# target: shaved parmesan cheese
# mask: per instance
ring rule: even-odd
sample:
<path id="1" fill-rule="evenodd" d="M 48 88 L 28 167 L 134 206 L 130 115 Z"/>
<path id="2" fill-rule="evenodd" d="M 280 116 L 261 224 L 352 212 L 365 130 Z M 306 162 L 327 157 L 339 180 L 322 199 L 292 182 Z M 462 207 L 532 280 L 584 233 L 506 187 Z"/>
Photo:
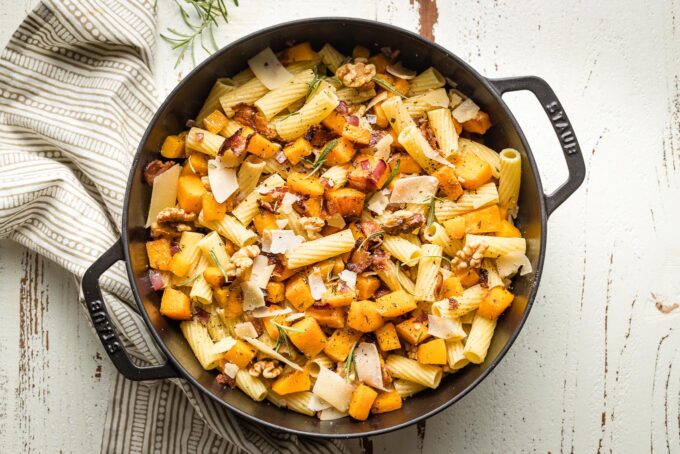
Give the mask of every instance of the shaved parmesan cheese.
<path id="1" fill-rule="evenodd" d="M 289 315 L 288 315 L 285 320 L 288 322 L 291 322 L 305 317 L 305 313 L 294 313 Z"/>
<path id="2" fill-rule="evenodd" d="M 272 90 L 290 81 L 294 77 L 280 62 L 274 53 L 270 48 L 266 48 L 254 57 L 248 60 L 248 64 L 251 69 L 257 78 L 266 87 L 270 90 Z"/>
<path id="3" fill-rule="evenodd" d="M 480 109 L 471 99 L 467 99 L 460 103 L 452 112 L 453 117 L 460 123 L 463 123 L 474 118 L 476 116 Z"/>
<path id="4" fill-rule="evenodd" d="M 314 394 L 312 394 L 308 405 L 310 410 L 315 412 L 325 410 L 332 407 L 329 403 Z"/>
<path id="5" fill-rule="evenodd" d="M 329 403 L 339 411 L 344 412 L 348 410 L 351 397 L 354 387 L 338 374 L 325 368 L 321 368 L 314 386 L 312 392 Z"/>
<path id="6" fill-rule="evenodd" d="M 430 176 L 415 176 L 398 179 L 394 184 L 393 190 L 390 199 L 390 203 L 405 203 L 428 204 L 437 191 L 438 185 L 438 181 L 436 177 Z"/>
<path id="7" fill-rule="evenodd" d="M 450 89 L 449 91 L 448 89 L 449 101 L 449 109 L 453 109 L 460 105 L 466 98 L 461 92 L 455 89 Z"/>
<path id="8" fill-rule="evenodd" d="M 259 307 L 265 306 L 264 296 L 262 291 L 255 283 L 251 282 L 244 282 L 240 284 L 243 294 L 243 310 L 248 311 L 252 310 Z"/>
<path id="9" fill-rule="evenodd" d="M 356 289 L 357 273 L 348 270 L 344 270 L 338 274 L 339 277 L 346 285 L 352 289 Z"/>
<path id="10" fill-rule="evenodd" d="M 252 282 L 262 289 L 266 288 L 268 283 L 275 268 L 275 265 L 270 265 L 267 256 L 259 255 L 254 258 L 249 281 Z"/>
<path id="11" fill-rule="evenodd" d="M 145 227 L 149 227 L 156 219 L 159 212 L 166 208 L 176 206 L 178 182 L 181 170 L 181 166 L 175 165 L 154 178 L 152 193 L 147 220 Z"/>
<path id="12" fill-rule="evenodd" d="M 289 222 L 288 219 L 276 219 L 275 223 L 276 223 L 279 228 L 279 229 L 283 229 L 287 226 Z"/>
<path id="13" fill-rule="evenodd" d="M 221 354 L 226 352 L 230 350 L 237 342 L 234 338 L 228 336 L 213 344 L 212 349 L 212 354 Z"/>
<path id="14" fill-rule="evenodd" d="M 391 74 L 402 79 L 409 80 L 415 78 L 417 73 L 413 70 L 403 67 L 402 62 L 397 62 L 397 63 L 386 66 L 386 71 Z"/>
<path id="15" fill-rule="evenodd" d="M 320 300 L 326 292 L 328 290 L 321 276 L 317 273 L 311 273 L 308 277 L 308 283 L 312 297 L 316 300 Z"/>
<path id="16" fill-rule="evenodd" d="M 391 151 L 391 146 L 394 141 L 392 134 L 386 134 L 376 143 L 374 156 L 379 159 L 381 159 L 387 162 L 389 158 Z"/>
<path id="17" fill-rule="evenodd" d="M 339 419 L 348 416 L 348 412 L 342 412 L 332 407 L 320 411 L 319 416 L 320 421 L 327 421 Z"/>
<path id="18" fill-rule="evenodd" d="M 288 314 L 288 313 L 292 312 L 292 309 L 288 307 L 281 309 L 276 310 L 272 310 L 268 307 L 260 307 L 251 312 L 251 315 L 255 318 L 261 318 L 272 317 L 280 315 Z"/>
<path id="19" fill-rule="evenodd" d="M 239 186 L 237 176 L 236 169 L 225 167 L 220 160 L 208 160 L 208 178 L 210 183 L 210 187 L 215 199 L 218 203 L 222 203 L 227 200 L 230 196 L 238 190 Z"/>
<path id="20" fill-rule="evenodd" d="M 236 375 L 239 369 L 239 367 L 235 364 L 228 362 L 226 362 L 223 367 L 223 373 L 233 379 Z"/>
<path id="21" fill-rule="evenodd" d="M 257 331 L 254 326 L 251 322 L 245 322 L 243 323 L 239 323 L 234 325 L 234 333 L 238 336 L 242 338 L 248 337 L 249 338 L 255 338 L 258 336 Z"/>
<path id="22" fill-rule="evenodd" d="M 428 333 L 436 338 L 459 340 L 465 338 L 466 334 L 460 321 L 436 316 L 428 313 Z"/>
<path id="23" fill-rule="evenodd" d="M 388 189 L 384 189 L 377 192 L 372 196 L 367 205 L 368 209 L 376 214 L 380 215 L 384 213 L 385 209 L 390 202 L 388 195 L 391 193 Z"/>
<path id="24" fill-rule="evenodd" d="M 500 257 L 496 261 L 497 270 L 501 277 L 505 278 L 505 277 L 513 275 L 521 268 L 520 275 L 525 275 L 531 273 L 533 270 L 530 262 L 526 255 L 518 252 L 511 252 Z"/>
<path id="25" fill-rule="evenodd" d="M 335 213 L 326 221 L 329 226 L 341 229 L 345 227 L 346 223 L 343 217 L 339 213 Z"/>
<path id="26" fill-rule="evenodd" d="M 363 383 L 379 389 L 384 389 L 379 353 L 375 344 L 371 343 L 362 342 L 355 348 L 354 355 L 354 360 L 358 379 Z"/>
<path id="27" fill-rule="evenodd" d="M 246 337 L 244 340 L 252 345 L 256 348 L 261 352 L 267 356 L 278 360 L 288 365 L 294 369 L 300 371 L 304 370 L 302 367 L 286 358 L 282 355 L 277 352 L 272 348 L 258 339 Z"/>
<path id="28" fill-rule="evenodd" d="M 304 242 L 304 238 L 296 235 L 294 231 L 290 230 L 269 230 L 267 235 L 263 235 L 262 242 L 262 251 L 275 254 L 284 253 L 294 248 Z"/>
<path id="29" fill-rule="evenodd" d="M 286 192 L 281 201 L 281 205 L 280 209 L 282 213 L 289 214 L 293 211 L 292 205 L 300 199 L 300 197 L 288 192 Z"/>

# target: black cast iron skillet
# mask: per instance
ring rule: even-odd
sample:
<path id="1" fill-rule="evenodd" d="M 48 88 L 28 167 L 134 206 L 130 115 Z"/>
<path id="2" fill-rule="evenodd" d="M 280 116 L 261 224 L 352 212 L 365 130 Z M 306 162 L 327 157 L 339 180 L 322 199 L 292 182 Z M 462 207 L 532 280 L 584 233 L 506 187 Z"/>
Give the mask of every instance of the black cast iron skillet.
<path id="1" fill-rule="evenodd" d="M 403 29 L 373 21 L 345 18 L 318 18 L 290 22 L 264 29 L 236 41 L 213 55 L 191 72 L 171 93 L 153 118 L 140 144 L 131 168 L 124 206 L 121 239 L 88 269 L 83 280 L 83 293 L 95 327 L 108 354 L 120 373 L 133 381 L 179 377 L 187 379 L 213 399 L 239 415 L 271 428 L 308 436 L 345 438 L 376 435 L 405 427 L 435 414 L 459 400 L 485 378 L 504 356 L 522 328 L 533 302 L 541 275 L 545 253 L 547 217 L 579 187 L 585 176 L 584 161 L 571 125 L 557 97 L 544 80 L 531 76 L 488 80 L 447 50 Z M 530 275 L 516 279 L 514 286 L 515 301 L 500 320 L 484 365 L 468 367 L 444 379 L 437 390 L 428 390 L 406 400 L 401 410 L 372 416 L 364 423 L 347 419 L 325 422 L 276 407 L 266 402 L 255 402 L 239 391 L 226 390 L 215 383 L 213 373 L 202 370 L 175 322 L 161 316 L 159 312 L 160 296 L 152 290 L 146 277 L 148 262 L 144 245 L 150 236 L 144 227 L 151 191 L 143 181 L 142 171 L 146 163 L 154 159 L 165 137 L 184 129 L 186 121 L 195 117 L 215 80 L 236 73 L 245 68 L 247 59 L 269 46 L 277 52 L 291 42 L 310 41 L 317 50 L 327 41 L 347 55 L 355 44 L 371 47 L 374 52 L 385 45 L 399 50 L 405 67 L 422 70 L 432 65 L 459 84 L 462 91 L 470 96 L 490 115 L 494 125 L 484 138 L 495 149 L 511 147 L 520 151 L 523 161 L 518 225 L 527 241 L 527 254 L 535 271 Z M 98 278 L 118 260 L 124 260 L 138 308 L 160 348 L 168 358 L 166 365 L 139 367 L 132 363 L 116 333 L 103 302 Z M 544 194 L 535 161 L 522 131 L 501 96 L 505 92 L 529 90 L 537 97 L 549 118 L 558 137 L 569 171 L 568 180 L 552 194 Z"/>

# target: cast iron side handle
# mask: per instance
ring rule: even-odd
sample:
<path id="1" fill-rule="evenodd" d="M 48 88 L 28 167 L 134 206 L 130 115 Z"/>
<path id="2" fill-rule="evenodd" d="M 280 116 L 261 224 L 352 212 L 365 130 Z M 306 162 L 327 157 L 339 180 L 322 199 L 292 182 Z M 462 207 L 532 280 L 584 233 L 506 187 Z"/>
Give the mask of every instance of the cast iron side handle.
<path id="1" fill-rule="evenodd" d="M 557 97 L 551 87 L 541 78 L 532 76 L 506 78 L 488 80 L 501 95 L 507 92 L 529 90 L 536 96 L 548 116 L 557 136 L 566 160 L 569 174 L 567 181 L 552 193 L 545 196 L 546 207 L 548 216 L 579 188 L 584 180 L 586 172 L 583 156 L 572 126 Z"/>
<path id="2" fill-rule="evenodd" d="M 134 381 L 179 377 L 178 373 L 170 363 L 155 366 L 139 367 L 132 362 L 117 334 L 104 304 L 99 282 L 100 276 L 114 264 L 118 261 L 124 259 L 124 255 L 122 242 L 120 239 L 87 269 L 83 277 L 82 286 L 85 301 L 96 331 L 107 353 L 119 372 L 127 378 Z"/>

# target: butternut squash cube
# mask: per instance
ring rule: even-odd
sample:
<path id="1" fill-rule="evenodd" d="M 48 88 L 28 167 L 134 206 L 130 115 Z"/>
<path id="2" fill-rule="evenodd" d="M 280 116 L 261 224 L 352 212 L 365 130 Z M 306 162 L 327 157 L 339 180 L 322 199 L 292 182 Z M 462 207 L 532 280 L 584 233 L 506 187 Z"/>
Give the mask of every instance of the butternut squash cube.
<path id="1" fill-rule="evenodd" d="M 394 168 L 399 160 L 399 167 L 398 172 L 405 174 L 418 174 L 422 172 L 422 169 L 414 158 L 408 154 L 404 153 L 394 154 L 389 158 L 388 163 L 390 166 L 390 168 Z"/>
<path id="2" fill-rule="evenodd" d="M 370 55 L 370 50 L 367 48 L 363 46 L 358 46 L 358 45 L 353 47 L 352 56 L 354 58 L 363 58 L 368 59 Z"/>
<path id="3" fill-rule="evenodd" d="M 402 407 L 402 398 L 396 390 L 391 391 L 379 393 L 375 400 L 371 409 L 371 412 L 375 414 L 383 413 L 397 410 Z"/>
<path id="4" fill-rule="evenodd" d="M 326 156 L 326 165 L 331 166 L 349 163 L 352 159 L 356 151 L 352 142 L 344 137 L 341 137 L 336 144 Z"/>
<path id="5" fill-rule="evenodd" d="M 366 194 L 358 190 L 351 188 L 340 188 L 326 193 L 325 197 L 328 212 L 333 213 L 337 213 L 344 217 L 349 216 L 360 216 L 365 200 Z"/>
<path id="6" fill-rule="evenodd" d="M 239 339 L 233 347 L 229 351 L 225 353 L 224 358 L 227 361 L 237 365 L 240 369 L 245 369 L 255 356 L 257 351 L 256 349 L 249 344 Z"/>
<path id="7" fill-rule="evenodd" d="M 439 181 L 439 186 L 444 192 L 449 199 L 456 201 L 463 193 L 463 189 L 459 181 L 455 170 L 450 167 L 444 165 L 433 174 Z"/>
<path id="8" fill-rule="evenodd" d="M 376 104 L 373 108 L 374 113 L 376 117 L 375 127 L 382 129 L 386 129 L 389 125 L 389 121 L 380 104 Z"/>
<path id="9" fill-rule="evenodd" d="M 246 151 L 250 153 L 263 159 L 268 159 L 272 157 L 280 150 L 281 146 L 278 144 L 270 141 L 263 136 L 257 133 L 255 133 L 250 139 L 246 147 Z"/>
<path id="10" fill-rule="evenodd" d="M 266 294 L 265 301 L 272 303 L 276 303 L 283 302 L 285 298 L 285 284 L 278 282 L 269 282 L 266 287 Z"/>
<path id="11" fill-rule="evenodd" d="M 460 239 L 464 238 L 466 230 L 466 225 L 465 220 L 462 216 L 458 216 L 451 219 L 444 221 L 443 226 L 450 238 L 456 239 Z"/>
<path id="12" fill-rule="evenodd" d="M 280 376 L 272 385 L 272 390 L 279 395 L 285 395 L 298 392 L 309 391 L 311 388 L 311 382 L 309 374 L 303 371 L 293 371 L 293 372 Z"/>
<path id="13" fill-rule="evenodd" d="M 305 311 L 306 315 L 314 318 L 321 326 L 325 326 L 331 328 L 343 328 L 345 325 L 345 316 L 344 311 L 340 308 L 319 308 L 312 306 Z"/>
<path id="14" fill-rule="evenodd" d="M 149 260 L 149 266 L 154 269 L 165 271 L 169 271 L 171 267 L 172 255 L 170 243 L 166 238 L 159 238 L 161 239 L 146 242 L 146 248 Z"/>
<path id="15" fill-rule="evenodd" d="M 206 176 L 208 172 L 208 156 L 199 152 L 195 152 L 189 155 L 182 170 L 181 175 L 191 175 Z"/>
<path id="16" fill-rule="evenodd" d="M 223 220 L 226 214 L 227 207 L 226 202 L 220 203 L 217 202 L 214 196 L 211 192 L 205 192 L 202 197 L 202 204 L 203 218 L 207 221 L 219 221 Z"/>
<path id="17" fill-rule="evenodd" d="M 480 278 L 479 274 L 477 270 L 469 268 L 462 272 L 457 272 L 456 275 L 460 281 L 463 288 L 468 288 L 473 286 L 479 283 Z"/>
<path id="18" fill-rule="evenodd" d="M 396 331 L 401 338 L 412 345 L 416 345 L 430 337 L 426 323 L 421 321 L 417 321 L 415 316 L 396 325 Z"/>
<path id="19" fill-rule="evenodd" d="M 301 194 L 313 196 L 322 196 L 324 193 L 324 188 L 318 177 L 305 175 L 297 172 L 293 172 L 288 175 L 287 184 L 288 188 L 292 191 Z"/>
<path id="20" fill-rule="evenodd" d="M 308 199 L 299 201 L 295 206 L 300 206 L 302 210 L 302 215 L 310 217 L 322 217 L 322 205 L 323 197 L 309 197 Z"/>
<path id="21" fill-rule="evenodd" d="M 206 190 L 199 176 L 195 175 L 183 175 L 185 176 L 180 176 L 178 184 L 178 195 L 177 195 L 179 206 L 186 211 L 198 214 L 202 208 L 202 197 Z"/>
<path id="22" fill-rule="evenodd" d="M 302 158 L 308 156 L 312 153 L 313 149 L 312 145 L 304 137 L 300 137 L 293 142 L 289 144 L 284 147 L 283 152 L 289 161 L 294 165 L 298 164 Z"/>
<path id="23" fill-rule="evenodd" d="M 382 317 L 378 311 L 377 303 L 367 300 L 363 300 L 361 301 L 352 301 L 347 317 L 347 325 L 354 329 L 365 333 L 374 331 L 382 326 L 384 322 Z"/>
<path id="24" fill-rule="evenodd" d="M 464 289 L 458 277 L 453 275 L 443 281 L 442 288 L 441 292 L 444 298 L 449 298 L 462 295 Z"/>
<path id="25" fill-rule="evenodd" d="M 380 286 L 380 281 L 376 276 L 372 276 L 358 275 L 356 285 L 357 299 L 363 300 L 371 298 Z"/>
<path id="26" fill-rule="evenodd" d="M 401 346 L 397 333 L 396 329 L 393 323 L 389 322 L 382 327 L 376 330 L 375 333 L 379 348 L 383 351 L 388 351 L 397 349 L 401 348 Z"/>
<path id="27" fill-rule="evenodd" d="M 217 306 L 221 308 L 225 308 L 227 306 L 228 300 L 230 293 L 229 289 L 226 287 L 222 287 L 213 289 L 213 298 Z"/>
<path id="28" fill-rule="evenodd" d="M 335 330 L 329 339 L 323 351 L 333 360 L 339 362 L 345 361 L 351 349 L 361 337 L 362 333 L 351 328 L 347 327 L 341 329 Z"/>
<path id="29" fill-rule="evenodd" d="M 224 315 L 229 318 L 233 318 L 240 317 L 243 313 L 243 308 L 242 293 L 238 287 L 232 287 L 229 292 L 224 309 Z"/>
<path id="30" fill-rule="evenodd" d="M 321 122 L 324 126 L 332 131 L 338 135 L 342 135 L 345 125 L 347 124 L 345 116 L 341 114 L 334 110 L 326 117 Z"/>
<path id="31" fill-rule="evenodd" d="M 316 59 L 319 55 L 314 51 L 309 42 L 304 42 L 295 45 L 283 51 L 280 58 L 281 61 L 287 64 L 295 62 L 306 61 L 310 61 Z"/>
<path id="32" fill-rule="evenodd" d="M 475 189 L 491 180 L 492 176 L 492 170 L 490 165 L 470 151 L 466 150 L 458 155 L 454 161 L 455 169 L 461 184 L 466 189 Z"/>
<path id="33" fill-rule="evenodd" d="M 274 230 L 279 228 L 277 222 L 276 224 L 277 217 L 275 214 L 265 210 L 263 210 L 259 213 L 253 218 L 253 223 L 256 230 L 261 237 L 265 229 Z"/>
<path id="34" fill-rule="evenodd" d="M 371 388 L 361 383 L 354 391 L 352 395 L 348 411 L 349 415 L 358 420 L 366 420 L 373 404 L 378 394 Z"/>
<path id="35" fill-rule="evenodd" d="M 161 301 L 160 308 L 160 313 L 169 318 L 177 320 L 189 320 L 192 318 L 191 307 L 191 303 L 189 297 L 181 291 L 168 287 L 164 291 Z"/>
<path id="36" fill-rule="evenodd" d="M 462 124 L 462 129 L 470 133 L 485 134 L 491 126 L 490 116 L 487 113 L 480 110 L 474 118 L 467 121 Z"/>
<path id="37" fill-rule="evenodd" d="M 203 128 L 214 134 L 216 134 L 220 131 L 227 125 L 228 121 L 227 117 L 219 110 L 215 110 L 210 114 L 203 119 Z"/>
<path id="38" fill-rule="evenodd" d="M 500 226 L 495 233 L 496 236 L 503 237 L 517 237 L 517 238 L 521 237 L 521 233 L 518 228 L 514 226 L 511 222 L 505 219 L 501 219 Z"/>
<path id="39" fill-rule="evenodd" d="M 494 320 L 498 318 L 510 305 L 514 299 L 514 295 L 502 287 L 495 287 L 490 290 L 480 304 L 477 313 L 480 316 Z"/>
<path id="40" fill-rule="evenodd" d="M 351 141 L 355 143 L 363 145 L 367 145 L 370 143 L 371 135 L 370 131 L 361 127 L 352 125 L 348 123 L 344 127 L 341 133 L 342 137 Z"/>
<path id="41" fill-rule="evenodd" d="M 443 365 L 447 363 L 447 350 L 445 341 L 442 339 L 435 339 L 426 343 L 419 345 L 417 351 L 417 361 L 422 364 Z"/>
<path id="42" fill-rule="evenodd" d="M 389 64 L 388 59 L 382 53 L 378 53 L 368 59 L 368 62 L 372 64 L 376 67 L 376 73 L 385 73 L 386 69 Z"/>
<path id="43" fill-rule="evenodd" d="M 219 268 L 213 266 L 209 266 L 203 271 L 203 276 L 206 281 L 211 287 L 216 288 L 223 286 L 225 282 L 225 278 Z"/>
<path id="44" fill-rule="evenodd" d="M 354 295 L 349 291 L 342 292 L 338 292 L 331 290 L 324 294 L 321 301 L 323 305 L 328 305 L 335 308 L 347 306 L 351 304 L 354 299 Z"/>
<path id="45" fill-rule="evenodd" d="M 465 222 L 465 232 L 475 234 L 496 232 L 501 226 L 501 219 L 498 205 L 493 205 L 488 207 L 479 209 L 466 213 L 461 216 Z"/>
<path id="46" fill-rule="evenodd" d="M 287 281 L 285 291 L 285 299 L 299 311 L 303 311 L 312 306 L 315 301 L 311 293 L 311 290 L 304 276 L 298 273 Z"/>
<path id="47" fill-rule="evenodd" d="M 174 159 L 181 158 L 185 157 L 185 141 L 184 136 L 174 135 L 168 135 L 165 139 L 161 147 L 161 155 L 166 158 L 170 159 Z"/>
<path id="48" fill-rule="evenodd" d="M 376 300 L 378 313 L 382 316 L 387 318 L 396 317 L 407 313 L 417 308 L 416 300 L 414 296 L 401 289 L 385 295 Z"/>
<path id="49" fill-rule="evenodd" d="M 174 274 L 179 277 L 186 277 L 192 267 L 193 263 L 188 260 L 183 254 L 179 253 L 173 255 L 171 260 L 170 267 L 170 271 Z"/>
<path id="50" fill-rule="evenodd" d="M 323 350 L 327 343 L 327 338 L 317 322 L 313 317 L 307 317 L 294 324 L 287 333 L 291 341 L 300 351 L 308 357 L 312 357 L 318 354 Z"/>

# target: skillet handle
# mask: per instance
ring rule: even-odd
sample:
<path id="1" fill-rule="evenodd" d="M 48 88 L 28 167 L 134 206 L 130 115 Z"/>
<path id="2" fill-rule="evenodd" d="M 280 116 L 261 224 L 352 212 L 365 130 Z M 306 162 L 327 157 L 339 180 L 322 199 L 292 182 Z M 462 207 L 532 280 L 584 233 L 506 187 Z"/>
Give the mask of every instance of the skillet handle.
<path id="1" fill-rule="evenodd" d="M 586 172 L 583 156 L 572 126 L 557 97 L 551 87 L 541 78 L 534 76 L 517 77 L 493 79 L 488 80 L 496 89 L 500 95 L 509 92 L 524 90 L 530 90 L 540 102 L 554 129 L 566 160 L 569 174 L 567 181 L 552 193 L 544 196 L 548 216 L 579 188 L 584 180 Z"/>
<path id="2" fill-rule="evenodd" d="M 123 242 L 119 239 L 116 243 L 88 268 L 83 277 L 82 286 L 85 301 L 94 327 L 107 353 L 119 372 L 127 378 L 134 381 L 170 378 L 180 376 L 169 362 L 162 365 L 139 367 L 133 363 L 124 348 L 116 332 L 104 303 L 99 282 L 100 276 L 114 264 L 120 260 L 124 260 Z"/>

